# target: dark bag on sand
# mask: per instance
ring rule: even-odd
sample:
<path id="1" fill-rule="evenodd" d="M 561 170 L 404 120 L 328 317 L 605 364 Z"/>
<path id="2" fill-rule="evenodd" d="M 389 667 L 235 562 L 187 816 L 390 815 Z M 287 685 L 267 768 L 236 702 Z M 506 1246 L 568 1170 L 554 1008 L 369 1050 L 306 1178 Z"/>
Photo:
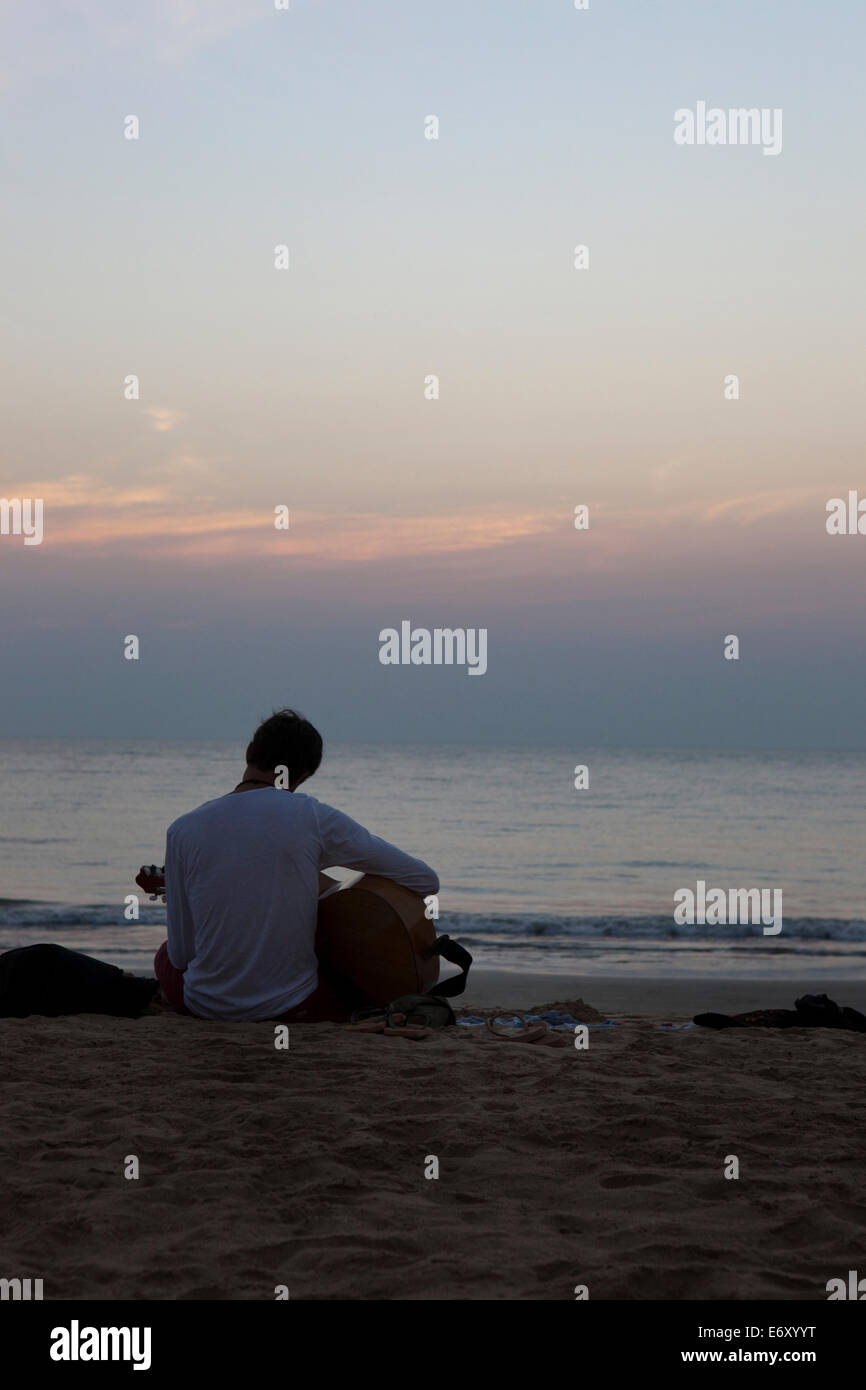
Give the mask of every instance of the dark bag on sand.
<path id="1" fill-rule="evenodd" d="M 866 1032 L 866 1016 L 853 1009 L 839 1006 L 825 995 L 807 995 L 795 1000 L 795 1010 L 770 1009 L 755 1011 L 731 1016 L 717 1013 L 706 1013 L 695 1016 L 693 1021 L 698 1025 L 718 1029 L 737 1027 L 766 1027 L 781 1028 L 824 1027 L 853 1031 Z"/>
<path id="2" fill-rule="evenodd" d="M 146 1009 L 158 988 L 158 980 L 130 975 L 112 965 L 55 944 L 39 944 L 13 950 L 0 955 L 0 1017 L 57 1016 L 86 1013 L 132 1018 L 140 1016 Z"/>
<path id="3" fill-rule="evenodd" d="M 447 1000 L 436 994 L 404 995 L 381 1008 L 374 1007 L 358 1010 L 351 1016 L 351 1022 L 355 1023 L 372 1018 L 380 1018 L 389 1023 L 395 1014 L 404 1016 L 403 1026 L 437 1028 L 451 1025 L 456 1022 L 455 1014 Z"/>

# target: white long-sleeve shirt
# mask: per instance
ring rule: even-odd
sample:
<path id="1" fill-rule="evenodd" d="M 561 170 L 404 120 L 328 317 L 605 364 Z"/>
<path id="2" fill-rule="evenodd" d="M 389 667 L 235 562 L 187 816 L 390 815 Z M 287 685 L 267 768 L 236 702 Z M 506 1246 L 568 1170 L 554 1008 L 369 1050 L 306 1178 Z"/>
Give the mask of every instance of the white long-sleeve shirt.
<path id="1" fill-rule="evenodd" d="M 168 829 L 165 866 L 168 956 L 174 967 L 184 971 L 184 1002 L 194 1014 L 208 1019 L 251 1020 L 272 1018 L 300 1004 L 316 987 L 318 980 L 315 941 L 320 870 L 329 867 L 356 869 L 386 877 L 422 895 L 438 892 L 439 880 L 431 867 L 369 832 L 345 814 L 305 794 L 274 788 L 264 788 L 221 796 L 178 818 Z"/>

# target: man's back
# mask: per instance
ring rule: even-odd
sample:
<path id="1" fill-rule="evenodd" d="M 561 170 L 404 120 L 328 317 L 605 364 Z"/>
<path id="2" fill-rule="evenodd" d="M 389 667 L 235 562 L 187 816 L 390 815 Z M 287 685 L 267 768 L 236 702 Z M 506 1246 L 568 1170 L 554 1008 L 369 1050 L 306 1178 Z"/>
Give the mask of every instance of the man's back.
<path id="1" fill-rule="evenodd" d="M 315 943 L 319 870 L 336 866 L 361 869 L 393 879 L 421 895 L 438 891 L 438 877 L 428 866 L 368 832 L 350 817 L 302 793 L 266 787 L 222 796 L 177 819 L 167 831 L 166 884 L 169 959 L 176 968 L 184 971 L 184 1003 L 201 1018 L 270 1019 L 299 1005 L 317 986 Z"/>

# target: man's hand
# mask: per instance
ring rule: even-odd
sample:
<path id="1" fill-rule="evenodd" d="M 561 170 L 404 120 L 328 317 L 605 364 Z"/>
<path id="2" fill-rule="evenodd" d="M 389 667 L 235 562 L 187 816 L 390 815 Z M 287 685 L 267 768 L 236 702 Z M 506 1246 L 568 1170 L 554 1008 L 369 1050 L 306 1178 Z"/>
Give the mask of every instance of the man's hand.
<path id="1" fill-rule="evenodd" d="M 165 889 L 165 876 L 164 865 L 161 869 L 155 865 L 141 867 L 135 879 L 135 883 L 150 895 L 155 896 L 161 895 L 164 899 Z"/>

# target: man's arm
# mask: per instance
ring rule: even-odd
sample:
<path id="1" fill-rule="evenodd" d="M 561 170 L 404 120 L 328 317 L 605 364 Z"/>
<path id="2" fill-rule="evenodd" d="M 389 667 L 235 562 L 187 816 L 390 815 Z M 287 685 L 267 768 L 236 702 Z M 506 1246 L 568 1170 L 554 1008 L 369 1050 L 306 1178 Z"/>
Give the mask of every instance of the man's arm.
<path id="1" fill-rule="evenodd" d="M 193 922 L 186 892 L 179 848 L 170 827 L 167 835 L 165 867 L 167 935 L 167 949 L 170 962 L 177 970 L 184 971 L 195 954 Z"/>
<path id="2" fill-rule="evenodd" d="M 422 896 L 437 893 L 439 889 L 439 879 L 433 869 L 423 861 L 407 854 L 385 840 L 373 835 L 358 823 L 334 808 L 311 798 L 318 825 L 322 849 L 321 864 L 326 867 L 340 867 L 356 869 L 383 877 L 402 885 Z"/>

